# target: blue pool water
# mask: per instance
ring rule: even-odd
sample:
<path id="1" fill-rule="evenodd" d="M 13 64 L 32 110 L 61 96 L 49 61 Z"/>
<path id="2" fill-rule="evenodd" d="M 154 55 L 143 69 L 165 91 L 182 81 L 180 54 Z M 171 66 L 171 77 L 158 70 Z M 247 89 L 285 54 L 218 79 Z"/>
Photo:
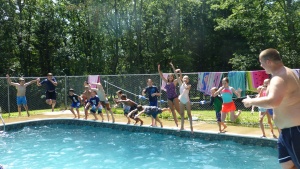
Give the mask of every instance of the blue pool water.
<path id="1" fill-rule="evenodd" d="M 122 131 L 112 129 L 76 126 L 68 125 L 48 125 L 50 126 L 30 127 L 26 127 L 18 131 L 9 132 L 0 136 L 0 164 L 9 169 L 22 169 L 29 168 L 38 169 L 42 168 L 49 169 L 91 169 L 95 168 L 112 169 L 138 169 L 142 168 L 149 169 L 182 169 L 194 168 L 207 169 L 242 169 L 257 169 L 261 168 L 276 169 L 280 167 L 277 161 L 277 151 L 273 148 L 243 145 L 229 141 L 206 141 L 199 139 L 183 138 L 170 135 L 165 135 L 150 133 L 145 133 Z"/>

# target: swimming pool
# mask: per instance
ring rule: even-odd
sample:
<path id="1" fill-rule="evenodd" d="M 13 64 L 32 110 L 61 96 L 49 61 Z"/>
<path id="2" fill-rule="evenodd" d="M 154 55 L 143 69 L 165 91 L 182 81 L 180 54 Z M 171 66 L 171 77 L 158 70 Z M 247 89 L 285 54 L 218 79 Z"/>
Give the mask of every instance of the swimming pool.
<path id="1" fill-rule="evenodd" d="M 205 169 L 230 168 L 271 168 L 279 168 L 277 161 L 277 150 L 270 147 L 264 147 L 249 145 L 244 145 L 231 141 L 207 141 L 202 139 L 182 137 L 145 132 L 134 132 L 118 130 L 114 129 L 89 126 L 66 124 L 54 124 L 56 123 L 38 126 L 30 126 L 17 130 L 8 131 L 5 135 L 1 135 L 0 140 L 0 151 L 2 155 L 0 162 L 4 167 L 16 169 L 23 168 L 45 168 L 49 169 L 54 168 L 77 168 L 115 168 L 125 169 L 130 168 L 164 168 L 168 169 L 175 168 L 201 168 Z"/>

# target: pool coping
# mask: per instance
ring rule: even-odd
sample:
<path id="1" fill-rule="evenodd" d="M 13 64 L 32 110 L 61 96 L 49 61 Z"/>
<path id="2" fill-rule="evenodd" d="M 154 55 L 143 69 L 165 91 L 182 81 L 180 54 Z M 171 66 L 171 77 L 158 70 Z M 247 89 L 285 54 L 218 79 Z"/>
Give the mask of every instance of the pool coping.
<path id="1" fill-rule="evenodd" d="M 161 134 L 170 135 L 174 135 L 179 137 L 196 138 L 202 139 L 208 141 L 233 141 L 240 144 L 246 145 L 263 146 L 268 147 L 277 148 L 277 139 L 269 138 L 261 138 L 253 136 L 243 135 L 231 133 L 218 133 L 214 132 L 204 131 L 195 130 L 193 135 L 189 130 L 185 130 L 178 132 L 178 129 L 163 127 L 165 128 L 143 126 L 131 125 L 126 124 L 117 122 L 115 123 L 103 122 L 91 120 L 76 119 L 66 118 L 49 118 L 45 119 L 41 119 L 25 121 L 16 122 L 10 123 L 5 125 L 5 131 L 19 130 L 25 127 L 30 126 L 36 126 L 61 124 L 68 125 L 86 126 L 108 128 L 115 129 L 123 131 L 138 132 L 145 132 Z M 4 126 L 0 124 L 0 131 L 3 131 Z"/>

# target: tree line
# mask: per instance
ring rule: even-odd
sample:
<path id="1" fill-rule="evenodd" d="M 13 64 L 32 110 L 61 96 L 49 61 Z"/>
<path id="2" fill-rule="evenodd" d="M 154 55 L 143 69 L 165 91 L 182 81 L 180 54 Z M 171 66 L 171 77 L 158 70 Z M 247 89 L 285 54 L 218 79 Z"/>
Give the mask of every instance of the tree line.
<path id="1" fill-rule="evenodd" d="M 300 2 L 295 0 L 246 0 L 242 1 L 228 0 L 102 0 L 0 0 L 0 72 L 2 76 L 8 73 L 17 76 L 37 76 L 44 75 L 48 72 L 52 72 L 56 75 L 118 74 L 152 73 L 157 72 L 157 64 L 161 64 L 163 71 L 171 71 L 168 65 L 170 61 L 186 72 L 245 70 L 260 69 L 258 55 L 261 50 L 272 47 L 277 49 L 281 52 L 283 59 L 287 66 L 294 68 L 299 68 L 299 57 L 300 47 L 299 43 L 300 29 L 299 14 Z"/>

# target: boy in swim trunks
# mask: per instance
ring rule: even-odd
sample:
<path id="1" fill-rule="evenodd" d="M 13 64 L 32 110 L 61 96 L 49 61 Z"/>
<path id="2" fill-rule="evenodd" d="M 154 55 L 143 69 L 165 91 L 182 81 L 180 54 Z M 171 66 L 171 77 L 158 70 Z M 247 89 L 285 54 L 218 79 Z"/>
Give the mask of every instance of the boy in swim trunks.
<path id="1" fill-rule="evenodd" d="M 81 97 L 74 93 L 74 89 L 70 88 L 72 89 L 69 89 L 69 96 L 68 96 L 71 100 L 72 102 L 70 110 L 74 116 L 75 119 L 76 117 L 76 113 L 75 115 L 74 108 L 75 108 L 77 113 L 78 119 L 80 119 L 79 106 L 80 108 Z"/>
<path id="2" fill-rule="evenodd" d="M 139 105 L 138 104 L 137 109 L 134 110 L 129 113 L 128 116 L 132 116 L 132 114 L 136 114 L 133 118 L 137 118 L 143 113 L 144 113 L 148 115 L 153 117 L 156 121 L 160 123 L 161 127 L 163 127 L 163 125 L 158 116 L 158 114 L 160 114 L 165 111 L 169 111 L 169 108 L 162 108 L 162 109 L 155 106 L 145 106 Z M 139 113 L 137 114 L 135 113 Z"/>
<path id="3" fill-rule="evenodd" d="M 137 109 L 137 103 L 127 98 L 128 97 L 124 94 L 122 94 L 121 98 L 122 99 L 116 102 L 119 103 L 123 103 L 124 105 L 125 107 L 126 105 L 126 110 L 124 110 L 124 116 L 126 112 L 127 118 L 130 118 L 136 121 L 135 122 L 134 124 L 137 124 L 140 120 L 142 126 L 144 122 L 140 118 L 136 117 L 136 118 L 133 116 L 137 115 L 133 113 L 129 115 L 129 111 L 130 112 L 136 109 Z M 129 122 L 126 124 L 130 124 L 130 120 Z"/>
<path id="4" fill-rule="evenodd" d="M 88 112 L 88 110 L 91 105 L 90 113 L 91 111 L 91 113 L 95 118 L 95 120 L 99 120 L 98 119 L 96 115 L 96 111 L 98 111 L 98 113 L 101 117 L 102 119 L 102 123 L 104 119 L 102 112 L 102 108 L 99 97 L 97 96 L 97 92 L 95 91 L 94 90 L 91 94 L 91 99 L 90 97 L 89 101 L 85 107 L 85 108 Z"/>
<path id="5" fill-rule="evenodd" d="M 148 79 L 147 82 L 147 86 L 142 92 L 142 94 L 143 96 L 148 95 L 149 101 L 149 106 L 155 106 L 157 107 L 158 105 L 158 101 L 157 103 L 158 98 L 161 94 L 156 86 L 153 85 L 153 83 L 152 79 Z M 152 122 L 151 126 L 156 126 L 156 122 L 154 118 L 152 118 Z"/>
<path id="6" fill-rule="evenodd" d="M 17 101 L 19 116 L 21 116 L 21 105 L 22 107 L 22 104 L 25 109 L 27 113 L 28 118 L 30 115 L 29 111 L 28 110 L 27 102 L 25 94 L 26 94 L 26 87 L 31 84 L 37 81 L 38 79 L 30 81 L 30 82 L 25 83 L 25 79 L 21 78 L 19 78 L 19 83 L 13 83 L 11 80 L 9 75 L 8 74 L 6 75 L 8 84 L 16 87 L 17 91 Z"/>
<path id="7" fill-rule="evenodd" d="M 110 112 L 112 119 L 112 124 L 113 122 L 114 124 L 115 120 L 113 113 L 111 109 L 110 104 L 106 96 L 105 92 L 101 83 L 94 83 L 91 85 L 95 85 L 98 87 L 96 88 L 91 88 L 91 90 L 96 91 L 102 105 L 102 107 L 105 109 L 107 116 L 109 122 L 109 116 L 108 112 Z"/>
<path id="8" fill-rule="evenodd" d="M 214 97 L 214 93 L 218 90 L 216 89 L 218 88 L 214 87 L 212 88 L 211 89 L 210 106 L 212 106 L 213 105 L 216 112 L 216 117 L 219 129 L 220 134 L 221 133 L 225 132 L 225 130 L 227 127 L 224 122 L 221 121 L 221 115 L 222 103 L 222 99 L 219 95 L 215 96 Z M 221 126 L 223 126 L 223 129 L 221 129 Z"/>
<path id="9" fill-rule="evenodd" d="M 46 80 L 45 78 L 41 83 L 39 77 L 37 80 L 37 86 L 42 86 L 44 83 L 46 86 L 46 103 L 50 105 L 51 105 L 52 109 L 52 113 L 54 110 L 54 108 L 56 104 L 56 87 L 58 84 L 55 78 L 54 78 L 52 73 L 48 73 L 47 76 Z"/>

